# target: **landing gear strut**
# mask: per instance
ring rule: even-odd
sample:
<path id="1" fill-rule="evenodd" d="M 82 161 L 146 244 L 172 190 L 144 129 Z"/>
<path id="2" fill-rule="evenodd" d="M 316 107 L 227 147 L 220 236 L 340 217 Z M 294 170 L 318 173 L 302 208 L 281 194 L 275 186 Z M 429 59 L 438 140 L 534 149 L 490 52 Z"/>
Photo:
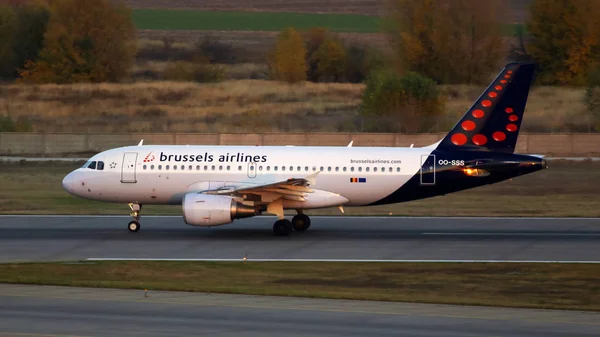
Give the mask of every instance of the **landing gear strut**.
<path id="1" fill-rule="evenodd" d="M 128 204 L 131 210 L 130 216 L 131 215 L 134 219 L 133 221 L 129 222 L 128 226 L 128 230 L 131 232 L 137 232 L 139 231 L 141 226 L 140 225 L 139 221 L 142 205 L 135 203 L 130 203 Z"/>

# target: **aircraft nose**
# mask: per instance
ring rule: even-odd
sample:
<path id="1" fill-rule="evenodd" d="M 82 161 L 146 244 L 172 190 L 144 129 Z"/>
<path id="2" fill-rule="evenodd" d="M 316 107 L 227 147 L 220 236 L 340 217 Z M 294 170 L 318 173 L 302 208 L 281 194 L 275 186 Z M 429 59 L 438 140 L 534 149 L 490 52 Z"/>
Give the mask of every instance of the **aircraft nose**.
<path id="1" fill-rule="evenodd" d="M 64 178 L 62 182 L 62 185 L 65 190 L 72 194 L 74 190 L 76 181 L 74 172 L 72 172 L 67 175 Z"/>

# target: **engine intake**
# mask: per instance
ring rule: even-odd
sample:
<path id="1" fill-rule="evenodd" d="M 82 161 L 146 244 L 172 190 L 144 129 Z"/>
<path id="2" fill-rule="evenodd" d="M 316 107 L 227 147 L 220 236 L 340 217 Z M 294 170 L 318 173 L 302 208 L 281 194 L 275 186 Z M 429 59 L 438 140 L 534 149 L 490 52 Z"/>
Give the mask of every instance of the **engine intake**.
<path id="1" fill-rule="evenodd" d="M 257 215 L 257 210 L 253 207 L 244 205 L 234 200 L 232 197 L 197 193 L 188 193 L 183 197 L 182 205 L 184 221 L 189 225 L 198 226 L 217 226 L 230 223 L 236 219 L 250 217 Z"/>

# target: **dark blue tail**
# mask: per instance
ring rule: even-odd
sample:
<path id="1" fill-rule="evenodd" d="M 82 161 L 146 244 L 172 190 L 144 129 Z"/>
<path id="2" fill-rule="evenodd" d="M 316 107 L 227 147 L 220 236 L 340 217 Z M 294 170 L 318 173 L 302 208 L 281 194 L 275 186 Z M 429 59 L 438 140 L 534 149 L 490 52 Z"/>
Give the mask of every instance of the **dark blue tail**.
<path id="1" fill-rule="evenodd" d="M 524 111 L 534 73 L 534 64 L 526 64 L 512 63 L 505 66 L 505 67 L 451 131 L 438 145 L 439 150 L 466 150 L 489 151 L 513 153 L 520 129 Z"/>

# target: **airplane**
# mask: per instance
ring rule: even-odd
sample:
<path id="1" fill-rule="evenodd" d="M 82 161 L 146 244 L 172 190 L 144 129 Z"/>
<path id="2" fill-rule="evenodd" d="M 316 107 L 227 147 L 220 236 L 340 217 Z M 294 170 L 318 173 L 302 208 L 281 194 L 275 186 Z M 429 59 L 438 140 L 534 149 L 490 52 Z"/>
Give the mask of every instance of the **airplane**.
<path id="1" fill-rule="evenodd" d="M 96 154 L 81 167 L 68 174 L 62 182 L 64 189 L 75 196 L 95 200 L 129 204 L 133 219 L 128 225 L 129 232 L 139 232 L 142 205 L 163 204 L 182 206 L 183 219 L 188 225 L 209 227 L 229 224 L 235 220 L 265 213 L 276 215 L 277 219 L 273 226 L 273 233 L 279 237 L 307 230 L 312 223 L 305 210 L 335 207 L 364 206 L 397 203 L 443 195 L 505 180 L 548 168 L 543 156 L 514 154 L 516 144 L 528 95 L 534 74 L 534 64 L 511 63 L 506 65 L 448 134 L 437 143 L 423 147 L 353 147 L 352 143 L 344 147 L 159 145 L 143 145 L 115 148 Z M 295 210 L 297 214 L 290 221 L 283 216 L 286 209 Z"/>

